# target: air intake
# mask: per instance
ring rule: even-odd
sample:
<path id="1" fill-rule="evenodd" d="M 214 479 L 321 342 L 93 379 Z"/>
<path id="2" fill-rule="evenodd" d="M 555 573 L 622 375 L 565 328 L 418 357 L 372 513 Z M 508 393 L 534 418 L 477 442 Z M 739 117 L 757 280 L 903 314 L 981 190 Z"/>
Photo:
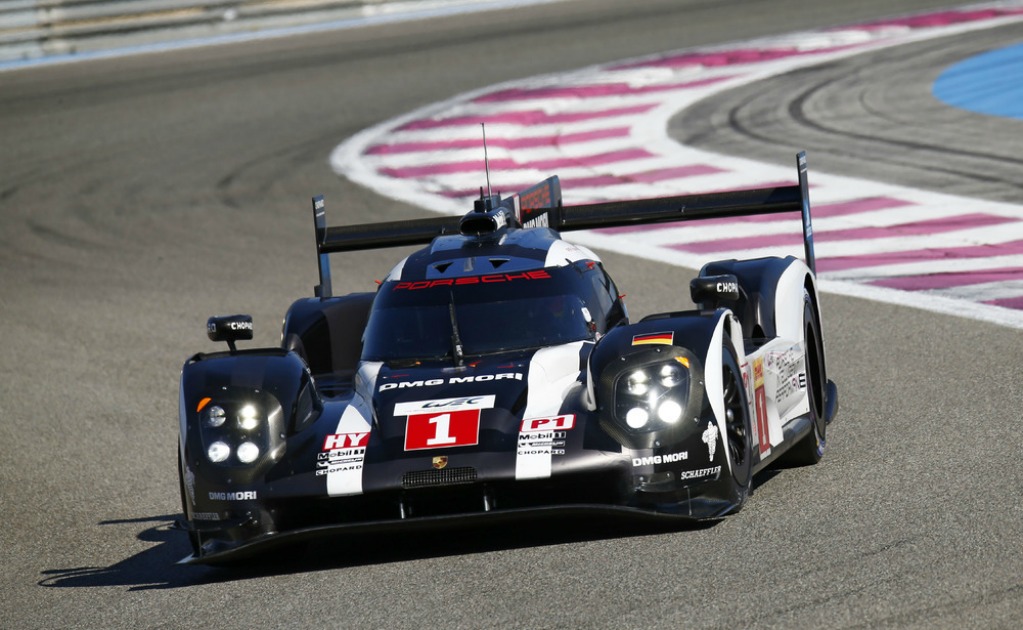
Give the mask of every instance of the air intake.
<path id="1" fill-rule="evenodd" d="M 463 216 L 459 224 L 460 233 L 467 236 L 476 236 L 494 233 L 510 224 L 510 218 L 509 211 L 503 207 L 498 209 L 482 212 L 472 211 Z"/>
<path id="2" fill-rule="evenodd" d="M 448 469 L 435 469 L 407 472 L 403 475 L 402 483 L 403 489 L 410 489 L 458 485 L 475 483 L 477 476 L 476 469 L 472 467 L 457 467 Z"/>

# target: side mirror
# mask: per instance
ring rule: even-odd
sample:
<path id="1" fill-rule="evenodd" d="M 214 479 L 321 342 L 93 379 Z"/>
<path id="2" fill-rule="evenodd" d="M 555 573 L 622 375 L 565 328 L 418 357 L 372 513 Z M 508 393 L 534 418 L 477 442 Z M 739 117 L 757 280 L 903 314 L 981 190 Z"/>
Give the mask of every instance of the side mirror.
<path id="1" fill-rule="evenodd" d="M 209 339 L 215 342 L 226 341 L 232 353 L 237 351 L 234 341 L 241 340 L 251 340 L 253 336 L 253 324 L 251 315 L 238 314 L 240 315 L 210 317 L 207 322 L 207 332 Z"/>
<path id="2" fill-rule="evenodd" d="M 737 302 L 740 298 L 739 284 L 736 276 L 731 273 L 711 276 L 703 276 L 692 279 L 690 285 L 691 297 L 694 303 L 708 309 L 715 308 L 720 302 Z"/>

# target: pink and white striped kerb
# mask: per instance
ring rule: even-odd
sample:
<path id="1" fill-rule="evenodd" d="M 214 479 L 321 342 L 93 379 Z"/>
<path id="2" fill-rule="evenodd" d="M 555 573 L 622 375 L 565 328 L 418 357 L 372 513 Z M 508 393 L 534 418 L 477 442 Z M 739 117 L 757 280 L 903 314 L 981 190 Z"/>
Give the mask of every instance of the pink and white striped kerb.
<path id="1" fill-rule="evenodd" d="M 678 111 L 717 92 L 802 67 L 899 44 L 1023 20 L 1023 2 L 979 6 L 697 50 L 688 50 L 499 85 L 438 103 L 364 131 L 338 147 L 331 158 L 335 171 L 388 196 L 450 214 L 464 213 L 485 180 L 480 125 L 486 122 L 493 190 L 510 194 L 555 173 L 561 177 L 566 203 L 658 196 L 794 183 L 795 166 L 782 168 L 683 147 L 667 136 L 668 120 Z M 819 269 L 825 290 L 913 305 L 1023 328 L 1023 207 L 956 197 L 820 173 L 808 156 Z M 584 244 L 695 268 L 714 258 L 802 253 L 797 218 L 754 217 L 678 227 L 650 226 L 572 233 L 571 238 Z"/>

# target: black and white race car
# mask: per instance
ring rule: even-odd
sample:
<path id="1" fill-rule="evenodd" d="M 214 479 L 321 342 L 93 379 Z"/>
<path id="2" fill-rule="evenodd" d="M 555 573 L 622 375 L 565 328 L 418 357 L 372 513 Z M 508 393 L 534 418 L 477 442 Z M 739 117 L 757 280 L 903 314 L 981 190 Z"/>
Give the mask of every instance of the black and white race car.
<path id="1" fill-rule="evenodd" d="M 446 523 L 558 513 L 626 513 L 651 518 L 715 519 L 740 509 L 749 495 L 752 476 L 784 455 L 791 462 L 812 464 L 823 456 L 826 427 L 837 411 L 837 391 L 827 374 L 815 272 L 804 154 L 798 156 L 799 186 L 564 207 L 556 176 L 510 198 L 482 195 L 468 215 L 327 228 L 322 197 L 313 198 L 320 278 L 314 297 L 297 300 L 286 314 L 280 348 L 236 349 L 236 341 L 253 338 L 251 316 L 211 317 L 207 335 L 230 346 L 228 351 L 194 355 L 181 374 L 179 468 L 184 521 L 194 553 L 185 562 L 229 562 L 275 542 L 336 533 L 441 526 Z M 801 212 L 806 260 L 776 257 L 708 262 L 690 284 L 695 309 L 658 314 L 631 322 L 618 289 L 594 252 L 561 239 L 561 231 L 790 211 Z M 332 296 L 329 253 L 412 244 L 427 245 L 395 265 L 375 292 Z"/>

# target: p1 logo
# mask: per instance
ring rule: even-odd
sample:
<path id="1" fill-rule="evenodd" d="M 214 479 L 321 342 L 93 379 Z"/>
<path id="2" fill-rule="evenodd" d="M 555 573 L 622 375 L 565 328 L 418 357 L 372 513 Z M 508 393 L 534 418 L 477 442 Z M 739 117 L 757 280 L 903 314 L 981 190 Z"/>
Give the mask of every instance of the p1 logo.
<path id="1" fill-rule="evenodd" d="M 556 430 L 561 431 L 572 429 L 574 425 L 575 416 L 571 414 L 557 416 L 540 418 L 524 419 L 521 424 L 520 432 L 525 433 Z"/>

